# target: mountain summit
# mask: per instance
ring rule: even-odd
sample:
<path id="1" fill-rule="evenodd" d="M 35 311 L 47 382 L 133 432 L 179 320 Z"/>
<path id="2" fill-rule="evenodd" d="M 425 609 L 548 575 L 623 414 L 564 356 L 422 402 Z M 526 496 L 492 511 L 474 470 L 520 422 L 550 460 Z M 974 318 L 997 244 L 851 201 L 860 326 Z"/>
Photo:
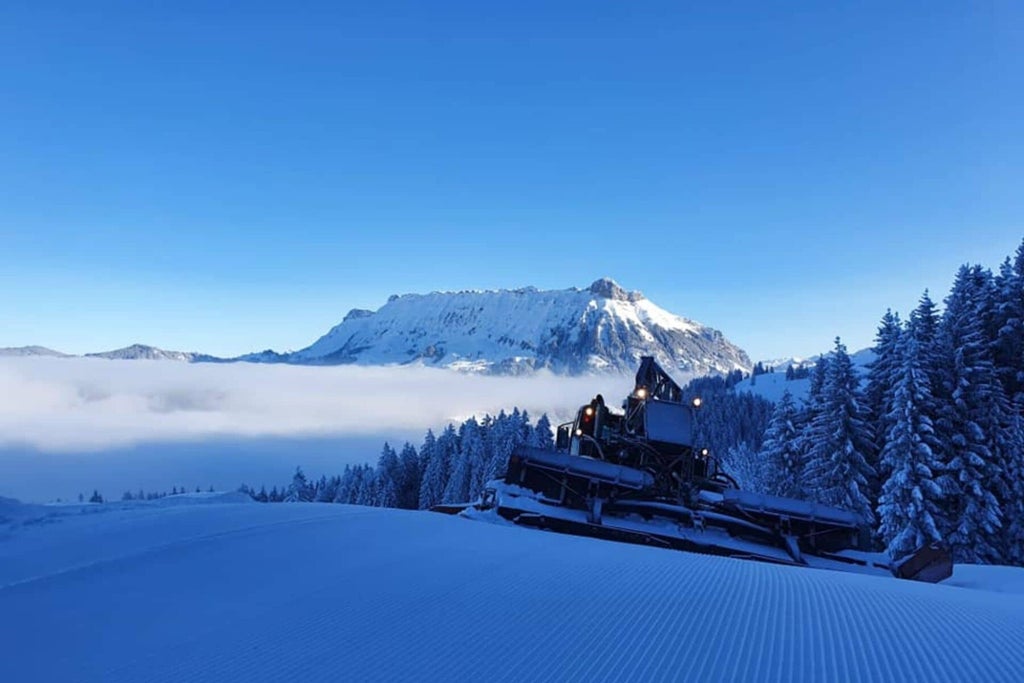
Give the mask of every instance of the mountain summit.
<path id="1" fill-rule="evenodd" d="M 393 296 L 377 312 L 354 308 L 340 323 L 309 347 L 280 358 L 290 363 L 379 365 L 414 363 L 494 374 L 521 374 L 544 368 L 562 374 L 614 371 L 634 372 L 640 356 L 652 355 L 667 369 L 690 373 L 725 372 L 752 367 L 748 356 L 718 331 L 665 311 L 636 291 L 628 291 L 609 278 L 598 279 L 586 289 L 540 290 L 532 287 L 510 290 L 442 292 Z"/>

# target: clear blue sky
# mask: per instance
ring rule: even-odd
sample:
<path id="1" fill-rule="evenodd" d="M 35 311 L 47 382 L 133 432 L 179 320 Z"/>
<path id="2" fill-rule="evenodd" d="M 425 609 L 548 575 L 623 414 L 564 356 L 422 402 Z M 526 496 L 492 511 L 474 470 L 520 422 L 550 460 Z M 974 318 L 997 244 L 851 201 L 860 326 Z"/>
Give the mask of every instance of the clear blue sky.
<path id="1" fill-rule="evenodd" d="M 909 3 L 381 2 L 8 2 L 0 11 L 0 346 L 38 343 L 75 353 L 136 343 L 222 354 L 306 346 L 354 307 L 378 308 L 390 293 L 468 288 L 584 286 L 607 274 L 672 311 L 717 327 L 757 358 L 824 351 L 838 333 L 854 348 L 867 345 L 886 306 L 906 311 L 926 286 L 943 297 L 958 264 L 972 260 L 995 267 L 1024 237 L 1024 6 L 1017 2 Z"/>

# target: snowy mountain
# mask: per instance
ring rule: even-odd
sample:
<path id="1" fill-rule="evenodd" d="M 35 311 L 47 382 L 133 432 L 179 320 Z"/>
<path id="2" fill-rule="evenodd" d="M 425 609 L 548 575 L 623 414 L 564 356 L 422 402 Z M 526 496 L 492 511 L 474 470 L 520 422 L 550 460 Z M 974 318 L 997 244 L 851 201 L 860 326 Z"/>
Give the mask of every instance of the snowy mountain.
<path id="1" fill-rule="evenodd" d="M 12 347 L 8 347 L 0 348 L 0 357 L 27 357 L 34 356 L 57 357 L 66 357 L 68 355 L 43 346 L 33 345 L 34 346 Z"/>
<path id="2" fill-rule="evenodd" d="M 545 368 L 561 374 L 582 374 L 597 371 L 634 371 L 640 356 L 651 355 L 669 370 L 690 373 L 727 372 L 738 368 L 748 371 L 752 366 L 745 352 L 726 340 L 720 332 L 666 311 L 636 292 L 626 291 L 611 279 L 600 279 L 586 289 L 540 290 L 531 287 L 513 290 L 444 292 L 394 296 L 378 311 L 352 309 L 339 324 L 312 345 L 287 357 L 291 363 L 380 365 L 414 363 L 494 374 L 519 374 Z"/>
<path id="3" fill-rule="evenodd" d="M 191 352 L 169 351 L 141 344 L 134 344 L 127 347 L 105 352 L 84 354 L 88 357 L 115 360 L 168 360 L 190 362 L 215 361 L 220 360 L 212 356 Z"/>
<path id="4" fill-rule="evenodd" d="M 1024 570 L 1010 567 L 958 565 L 951 580 L 937 586 L 872 576 L 766 564 L 475 522 L 441 514 L 318 503 L 268 504 L 241 502 L 231 494 L 195 494 L 146 503 L 28 506 L 0 498 L 0 643 L 0 680 L 105 682 L 290 681 L 464 681 L 484 677 L 496 681 L 904 681 L 1019 681 L 1024 670 Z"/>
<path id="5" fill-rule="evenodd" d="M 719 331 L 663 310 L 637 291 L 627 291 L 608 278 L 598 280 L 586 289 L 541 290 L 531 287 L 512 290 L 446 292 L 394 295 L 378 311 L 352 309 L 342 321 L 309 347 L 293 353 L 279 353 L 270 349 L 229 359 L 191 352 L 169 351 L 140 343 L 108 352 L 90 353 L 85 357 L 122 360 L 168 360 L 184 362 L 242 362 L 323 365 L 375 365 L 418 364 L 486 374 L 515 375 L 546 369 L 559 374 L 577 375 L 598 372 L 634 372 L 641 356 L 652 355 L 668 370 L 685 374 L 725 373 L 737 369 L 749 372 L 752 366 L 746 353 L 728 341 Z M 0 355 L 64 355 L 41 346 L 0 350 Z"/>

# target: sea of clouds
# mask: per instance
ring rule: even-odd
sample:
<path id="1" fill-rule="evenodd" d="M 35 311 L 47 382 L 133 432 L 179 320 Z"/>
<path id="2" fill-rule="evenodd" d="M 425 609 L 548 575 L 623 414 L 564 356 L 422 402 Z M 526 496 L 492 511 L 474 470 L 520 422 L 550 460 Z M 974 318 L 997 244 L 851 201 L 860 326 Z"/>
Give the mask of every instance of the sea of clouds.
<path id="1" fill-rule="evenodd" d="M 479 414 L 520 407 L 535 417 L 547 411 L 554 420 L 570 416 L 578 406 L 599 391 L 610 397 L 627 393 L 631 379 L 618 376 L 560 377 L 545 373 L 524 377 L 479 376 L 423 367 L 321 367 L 249 364 L 193 364 L 170 361 L 125 361 L 85 358 L 0 358 L 0 446 L 18 445 L 48 452 L 98 450 L 144 443 L 203 439 L 213 437 L 264 437 L 360 435 L 422 431 Z"/>
<path id="2" fill-rule="evenodd" d="M 170 361 L 124 361 L 88 358 L 0 358 L 0 494 L 34 501 L 65 500 L 97 488 L 106 496 L 119 497 L 124 490 L 169 490 L 172 486 L 230 488 L 243 484 L 286 485 L 298 464 L 313 476 L 339 474 L 345 465 L 376 461 L 383 441 L 420 443 L 428 427 L 438 431 L 448 423 L 513 407 L 527 410 L 534 419 L 546 411 L 554 423 L 571 418 L 577 407 L 599 392 L 609 398 L 626 395 L 632 378 L 617 376 L 559 377 L 543 372 L 529 377 L 491 377 L 420 367 L 318 367 L 248 364 L 192 364 Z"/>

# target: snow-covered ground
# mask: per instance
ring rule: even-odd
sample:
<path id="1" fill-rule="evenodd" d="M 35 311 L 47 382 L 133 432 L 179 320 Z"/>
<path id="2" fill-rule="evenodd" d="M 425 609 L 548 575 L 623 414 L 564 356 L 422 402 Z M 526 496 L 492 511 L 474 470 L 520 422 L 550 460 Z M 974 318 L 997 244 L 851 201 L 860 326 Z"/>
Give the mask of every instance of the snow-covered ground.
<path id="1" fill-rule="evenodd" d="M 875 577 L 791 568 L 571 537 L 426 513 L 320 504 L 260 505 L 231 494 L 171 497 L 154 503 L 30 507 L 0 498 L 0 681 L 137 681 L 542 680 L 1021 681 L 1024 674 L 1024 569 L 959 566 L 949 583 L 933 586 Z"/>
<path id="2" fill-rule="evenodd" d="M 775 366 L 775 372 L 749 377 L 738 383 L 735 387 L 735 391 L 752 393 L 773 402 L 777 402 L 782 396 L 785 391 L 789 391 L 791 395 L 798 403 L 807 398 L 810 388 L 810 378 L 805 378 L 788 381 L 785 380 L 786 369 L 789 363 L 786 359 L 779 359 L 772 361 L 761 361 L 766 367 Z M 853 353 L 849 356 L 853 365 L 861 375 L 862 378 L 866 378 L 869 364 L 876 358 L 873 349 L 867 348 Z M 813 367 L 819 357 L 815 356 L 809 359 L 787 359 L 792 361 L 800 361 Z"/>
<path id="3" fill-rule="evenodd" d="M 792 397 L 798 402 L 807 398 L 810 386 L 810 378 L 805 378 L 786 381 L 784 372 L 778 371 L 744 379 L 735 386 L 735 391 L 751 393 L 773 402 L 778 402 L 785 391 L 789 391 Z"/>

